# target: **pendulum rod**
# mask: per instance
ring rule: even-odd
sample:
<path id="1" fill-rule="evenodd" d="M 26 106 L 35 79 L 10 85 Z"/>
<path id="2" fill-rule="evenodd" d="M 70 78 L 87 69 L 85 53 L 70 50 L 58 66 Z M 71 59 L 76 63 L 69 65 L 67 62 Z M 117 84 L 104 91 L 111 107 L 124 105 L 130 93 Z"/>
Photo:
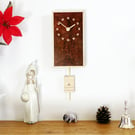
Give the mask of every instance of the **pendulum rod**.
<path id="1" fill-rule="evenodd" d="M 68 70 L 68 74 L 70 77 L 71 73 L 71 67 L 69 65 Z M 71 92 L 68 92 L 68 96 L 70 102 L 71 100 Z"/>

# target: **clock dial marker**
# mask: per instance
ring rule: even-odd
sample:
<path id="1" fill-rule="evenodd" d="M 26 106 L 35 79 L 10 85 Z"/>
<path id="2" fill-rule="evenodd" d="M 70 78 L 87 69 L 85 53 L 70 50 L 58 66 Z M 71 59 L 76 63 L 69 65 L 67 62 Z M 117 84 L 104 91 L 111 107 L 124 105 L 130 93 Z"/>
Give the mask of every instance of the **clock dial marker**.
<path id="1" fill-rule="evenodd" d="M 71 40 L 68 38 L 65 40 L 68 42 Z"/>
<path id="2" fill-rule="evenodd" d="M 61 37 L 61 40 L 64 40 L 64 37 Z"/>
<path id="3" fill-rule="evenodd" d="M 75 37 L 73 37 L 72 40 L 75 40 Z"/>
<path id="4" fill-rule="evenodd" d="M 67 20 L 71 19 L 69 18 L 71 17 L 67 17 Z"/>
<path id="5" fill-rule="evenodd" d="M 75 18 L 72 18 L 72 21 L 75 21 Z"/>
<path id="6" fill-rule="evenodd" d="M 60 30 L 58 29 L 60 28 L 56 28 L 56 31 Z"/>
<path id="7" fill-rule="evenodd" d="M 80 27 L 78 27 L 79 32 L 80 31 Z"/>
<path id="8" fill-rule="evenodd" d="M 60 33 L 57 33 L 57 36 L 60 36 Z"/>
<path id="9" fill-rule="evenodd" d="M 76 22 L 77 25 L 79 25 L 79 22 Z"/>
<path id="10" fill-rule="evenodd" d="M 64 18 L 62 18 L 61 21 L 64 21 Z"/>
<path id="11" fill-rule="evenodd" d="M 77 33 L 76 36 L 79 36 L 79 33 Z"/>

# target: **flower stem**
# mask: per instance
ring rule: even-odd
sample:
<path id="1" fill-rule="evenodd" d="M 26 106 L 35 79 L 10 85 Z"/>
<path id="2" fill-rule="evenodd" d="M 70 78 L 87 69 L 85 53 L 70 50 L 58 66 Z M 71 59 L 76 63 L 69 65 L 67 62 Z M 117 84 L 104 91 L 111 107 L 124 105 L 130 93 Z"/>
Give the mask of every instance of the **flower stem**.
<path id="1" fill-rule="evenodd" d="M 0 45 L 6 45 L 4 46 L 8 45 L 2 42 L 0 42 Z"/>
<path id="2" fill-rule="evenodd" d="M 10 0 L 9 3 L 7 7 L 7 8 L 12 7 L 12 2 Z"/>

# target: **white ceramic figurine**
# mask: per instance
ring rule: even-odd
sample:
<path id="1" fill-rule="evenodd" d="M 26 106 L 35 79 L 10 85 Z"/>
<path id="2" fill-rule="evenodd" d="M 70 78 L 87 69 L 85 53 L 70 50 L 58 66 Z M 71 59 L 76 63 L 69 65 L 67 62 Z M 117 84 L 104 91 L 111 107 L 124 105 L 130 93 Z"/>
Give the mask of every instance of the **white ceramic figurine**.
<path id="1" fill-rule="evenodd" d="M 26 82 L 23 92 L 21 96 L 21 99 L 24 103 L 24 122 L 26 123 L 33 124 L 37 122 L 38 122 L 39 112 L 40 112 L 39 101 L 39 89 L 37 85 L 37 78 L 36 80 L 37 72 L 37 67 L 36 62 L 33 62 L 33 63 L 29 65 L 26 73 Z"/>

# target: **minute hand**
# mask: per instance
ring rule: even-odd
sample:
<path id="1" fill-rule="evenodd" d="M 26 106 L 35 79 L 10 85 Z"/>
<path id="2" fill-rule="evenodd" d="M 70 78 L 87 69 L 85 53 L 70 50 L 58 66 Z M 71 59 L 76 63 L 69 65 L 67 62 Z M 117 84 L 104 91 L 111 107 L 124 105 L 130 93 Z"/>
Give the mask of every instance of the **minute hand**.
<path id="1" fill-rule="evenodd" d="M 73 28 L 76 24 L 75 24 L 71 25 L 71 26 L 66 28 L 66 31 L 70 31 L 72 27 Z"/>

